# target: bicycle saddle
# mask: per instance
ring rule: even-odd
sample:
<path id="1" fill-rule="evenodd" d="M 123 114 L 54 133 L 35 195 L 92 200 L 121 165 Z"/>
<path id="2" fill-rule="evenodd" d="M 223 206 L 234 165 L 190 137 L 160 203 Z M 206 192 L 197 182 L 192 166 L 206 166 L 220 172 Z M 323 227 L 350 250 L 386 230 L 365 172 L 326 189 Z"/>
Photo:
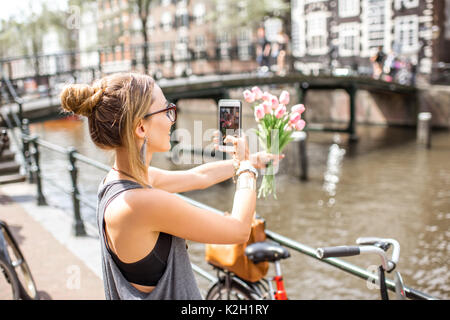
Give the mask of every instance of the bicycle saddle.
<path id="1" fill-rule="evenodd" d="M 289 258 L 290 254 L 287 249 L 275 243 L 263 242 L 256 242 L 251 244 L 246 247 L 245 252 L 246 256 L 255 263 L 264 262 L 262 261 L 274 262 L 283 259 Z"/>

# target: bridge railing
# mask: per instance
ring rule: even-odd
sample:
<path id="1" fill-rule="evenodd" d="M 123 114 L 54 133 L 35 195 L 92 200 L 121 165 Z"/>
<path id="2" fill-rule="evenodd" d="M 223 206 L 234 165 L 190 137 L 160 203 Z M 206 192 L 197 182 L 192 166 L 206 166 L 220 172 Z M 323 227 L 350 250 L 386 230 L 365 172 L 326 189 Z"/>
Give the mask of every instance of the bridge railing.
<path id="1" fill-rule="evenodd" d="M 145 71 L 145 64 L 148 68 L 148 73 L 157 80 L 164 78 L 179 78 L 194 75 L 227 74 L 247 72 L 254 72 L 258 70 L 258 43 L 248 40 L 230 41 L 226 39 L 219 40 L 209 39 L 198 39 L 194 41 L 168 41 L 134 45 L 120 45 L 101 47 L 95 49 L 82 51 L 69 51 L 52 54 L 42 54 L 31 56 L 12 57 L 7 59 L 0 60 L 0 71 L 14 83 L 19 84 L 23 92 L 45 94 L 46 90 L 52 90 L 56 83 L 71 81 L 84 81 L 87 75 L 91 80 L 102 75 L 116 72 Z M 366 62 L 358 66 L 347 64 L 343 62 L 337 67 L 330 63 L 331 56 L 325 54 L 321 62 L 322 68 L 316 71 L 329 74 L 336 72 L 365 77 L 370 77 L 366 70 L 371 70 L 371 64 L 368 58 Z M 286 71 L 302 70 L 298 66 L 299 60 L 287 49 L 285 61 Z M 277 71 L 277 58 L 271 54 L 263 61 L 273 71 Z M 146 61 L 144 52 L 148 53 Z M 34 83 L 29 81 L 35 79 Z"/>

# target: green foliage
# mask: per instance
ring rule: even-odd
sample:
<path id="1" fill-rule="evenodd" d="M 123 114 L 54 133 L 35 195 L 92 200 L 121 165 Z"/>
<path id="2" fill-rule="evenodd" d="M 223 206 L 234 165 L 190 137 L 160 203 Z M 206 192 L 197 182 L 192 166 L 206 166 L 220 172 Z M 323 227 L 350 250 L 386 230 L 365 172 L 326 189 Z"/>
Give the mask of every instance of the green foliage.
<path id="1" fill-rule="evenodd" d="M 213 0 L 216 8 L 208 17 L 211 20 L 216 21 L 217 31 L 221 30 L 225 30 L 231 33 L 235 33 L 242 27 L 256 28 L 263 23 L 265 19 L 273 17 L 278 17 L 282 18 L 289 13 L 290 7 L 290 0 Z"/>

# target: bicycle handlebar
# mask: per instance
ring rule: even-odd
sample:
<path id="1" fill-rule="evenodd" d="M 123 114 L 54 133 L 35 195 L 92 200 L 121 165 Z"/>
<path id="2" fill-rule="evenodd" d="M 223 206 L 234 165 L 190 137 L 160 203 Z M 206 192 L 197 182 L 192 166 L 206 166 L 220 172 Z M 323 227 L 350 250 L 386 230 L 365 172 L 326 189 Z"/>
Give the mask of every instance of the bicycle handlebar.
<path id="1" fill-rule="evenodd" d="M 356 243 L 360 245 L 373 245 L 377 243 L 383 242 L 391 244 L 393 248 L 392 256 L 390 261 L 394 263 L 395 265 L 398 263 L 400 254 L 400 245 L 398 241 L 394 239 L 387 238 L 367 237 L 361 237 L 356 240 Z"/>
<path id="2" fill-rule="evenodd" d="M 356 256 L 356 255 L 369 253 L 370 254 L 377 254 L 381 259 L 383 269 L 390 273 L 395 268 L 399 258 L 400 250 L 400 246 L 398 242 L 394 239 L 387 239 L 372 237 L 364 237 L 362 238 L 358 238 L 356 242 L 360 246 L 342 246 L 330 247 L 318 248 L 316 252 L 318 258 L 321 259 L 332 257 Z M 387 255 L 385 251 L 378 246 L 375 245 L 378 243 L 388 243 L 393 245 L 393 251 L 391 260 L 389 260 Z"/>
<path id="3" fill-rule="evenodd" d="M 317 254 L 320 259 L 331 257 L 337 257 L 352 256 L 359 255 L 360 253 L 360 248 L 357 246 L 337 246 L 335 247 L 330 247 L 318 248 L 317 250 Z"/>

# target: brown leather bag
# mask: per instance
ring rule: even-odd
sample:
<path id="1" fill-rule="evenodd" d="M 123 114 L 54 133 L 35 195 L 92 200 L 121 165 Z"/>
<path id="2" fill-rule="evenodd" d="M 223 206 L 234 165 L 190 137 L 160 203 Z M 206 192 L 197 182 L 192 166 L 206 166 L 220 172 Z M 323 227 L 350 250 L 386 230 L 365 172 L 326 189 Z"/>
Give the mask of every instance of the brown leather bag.
<path id="1" fill-rule="evenodd" d="M 266 237 L 265 232 L 265 220 L 258 218 L 254 218 L 251 229 L 251 233 L 248 242 L 240 244 L 232 244 L 228 245 L 216 244 L 205 244 L 205 260 L 212 265 L 223 268 L 234 273 L 241 278 L 248 281 L 253 282 L 259 281 L 267 274 L 269 266 L 269 262 L 262 262 L 255 264 L 245 255 L 244 251 L 247 245 L 256 242 L 265 241 Z"/>

